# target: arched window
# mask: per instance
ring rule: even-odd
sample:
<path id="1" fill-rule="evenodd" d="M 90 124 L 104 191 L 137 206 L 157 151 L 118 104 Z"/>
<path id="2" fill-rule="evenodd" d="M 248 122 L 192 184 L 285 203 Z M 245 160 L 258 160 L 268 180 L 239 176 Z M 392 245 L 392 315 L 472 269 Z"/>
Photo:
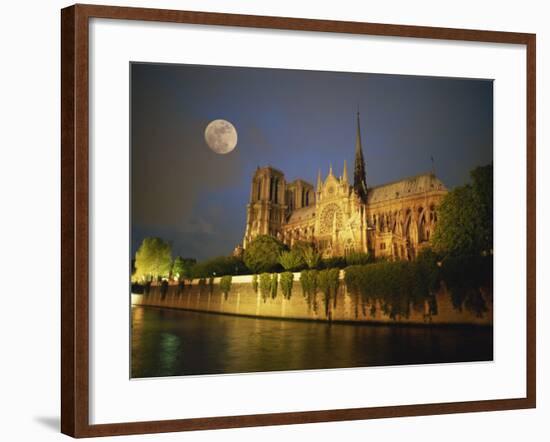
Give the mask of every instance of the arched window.
<path id="1" fill-rule="evenodd" d="M 294 192 L 292 191 L 287 191 L 287 198 L 289 206 L 289 209 L 292 211 L 294 208 L 295 203 L 294 198 Z"/>
<path id="2" fill-rule="evenodd" d="M 428 221 L 426 218 L 426 212 L 422 212 L 420 216 L 418 234 L 419 238 L 419 242 L 424 242 L 429 241 L 429 226 Z"/>

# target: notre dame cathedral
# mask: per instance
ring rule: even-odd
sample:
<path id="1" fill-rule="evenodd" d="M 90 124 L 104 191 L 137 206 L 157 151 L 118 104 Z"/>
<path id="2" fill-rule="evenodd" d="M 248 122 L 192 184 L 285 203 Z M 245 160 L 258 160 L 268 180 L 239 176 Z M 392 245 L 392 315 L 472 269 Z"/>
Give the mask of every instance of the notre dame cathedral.
<path id="1" fill-rule="evenodd" d="M 362 148 L 359 116 L 358 112 L 353 184 L 349 183 L 347 166 L 345 160 L 341 176 L 335 176 L 331 166 L 327 177 L 323 180 L 319 171 L 316 187 L 300 178 L 288 183 L 282 172 L 272 167 L 258 168 L 253 176 L 249 203 L 247 207 L 247 219 L 243 245 L 244 250 L 250 241 L 258 235 L 271 235 L 278 238 L 290 247 L 297 241 L 314 243 L 324 258 L 342 256 L 351 251 L 367 252 L 375 257 L 384 257 L 392 259 L 413 259 L 421 248 L 428 245 L 437 220 L 436 208 L 447 191 L 443 183 L 431 172 L 374 187 L 367 187 L 365 163 Z"/>

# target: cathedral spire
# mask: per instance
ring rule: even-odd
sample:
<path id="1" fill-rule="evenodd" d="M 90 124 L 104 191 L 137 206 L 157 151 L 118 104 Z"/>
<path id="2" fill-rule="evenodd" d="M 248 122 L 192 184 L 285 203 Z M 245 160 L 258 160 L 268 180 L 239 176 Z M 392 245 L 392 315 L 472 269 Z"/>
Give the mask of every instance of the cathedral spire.
<path id="1" fill-rule="evenodd" d="M 333 171 L 332 164 L 331 162 L 329 165 L 329 176 L 333 175 Z"/>
<path id="2" fill-rule="evenodd" d="M 317 183 L 317 191 L 321 192 L 322 182 L 321 175 L 321 171 L 319 168 L 318 172 Z"/>
<path id="3" fill-rule="evenodd" d="M 347 162 L 348 161 L 344 160 L 343 172 L 342 177 L 342 182 L 346 184 L 348 184 L 348 177 L 347 166 Z"/>
<path id="4" fill-rule="evenodd" d="M 354 190 L 361 200 L 366 203 L 367 197 L 366 172 L 365 169 L 365 163 L 363 155 L 362 148 L 360 126 L 359 112 L 357 112 L 357 122 L 356 145 L 355 154 L 354 177 Z"/>

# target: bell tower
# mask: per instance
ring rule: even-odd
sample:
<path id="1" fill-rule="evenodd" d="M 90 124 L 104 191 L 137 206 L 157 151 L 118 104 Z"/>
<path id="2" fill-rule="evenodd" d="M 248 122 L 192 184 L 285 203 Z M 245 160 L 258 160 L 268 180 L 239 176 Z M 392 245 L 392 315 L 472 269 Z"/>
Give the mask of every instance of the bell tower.
<path id="1" fill-rule="evenodd" d="M 250 241 L 259 235 L 270 235 L 281 239 L 281 227 L 285 220 L 286 207 L 285 200 L 286 185 L 284 174 L 280 171 L 269 166 L 261 168 L 258 167 L 252 180 L 249 202 L 247 205 L 247 220 L 245 234 L 243 241 L 243 247 L 246 248 Z"/>

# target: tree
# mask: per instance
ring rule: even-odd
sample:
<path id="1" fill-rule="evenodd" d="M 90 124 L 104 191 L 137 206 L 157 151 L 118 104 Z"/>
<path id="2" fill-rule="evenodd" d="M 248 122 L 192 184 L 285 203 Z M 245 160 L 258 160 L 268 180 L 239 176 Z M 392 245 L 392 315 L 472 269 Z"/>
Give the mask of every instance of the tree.
<path id="1" fill-rule="evenodd" d="M 317 268 L 320 266 L 321 262 L 321 256 L 319 252 L 317 252 L 313 246 L 310 246 L 303 249 L 303 258 L 308 268 L 313 269 Z"/>
<path id="2" fill-rule="evenodd" d="M 345 256 L 345 260 L 347 265 L 361 265 L 366 264 L 370 262 L 370 257 L 368 253 L 369 252 L 361 252 L 353 250 L 348 252 Z"/>
<path id="3" fill-rule="evenodd" d="M 279 262 L 284 269 L 288 271 L 292 271 L 299 270 L 304 267 L 305 263 L 302 255 L 298 250 L 293 249 L 293 250 L 281 252 L 279 258 Z"/>
<path id="4" fill-rule="evenodd" d="M 433 239 L 433 244 L 436 251 L 443 254 L 466 256 L 492 253 L 493 243 L 493 169 L 492 165 L 475 168 L 470 174 L 473 183 L 456 188 L 446 195 L 438 209 L 438 220 Z"/>
<path id="5" fill-rule="evenodd" d="M 191 277 L 196 278 L 204 278 L 213 276 L 234 275 L 248 273 L 248 270 L 240 258 L 232 256 L 220 256 L 201 262 L 194 264 L 190 270 Z"/>
<path id="6" fill-rule="evenodd" d="M 160 238 L 154 237 L 149 237 L 144 239 L 136 253 L 135 258 L 135 279 L 143 281 L 164 277 L 168 277 L 172 266 L 171 246 L 166 242 Z"/>
<path id="7" fill-rule="evenodd" d="M 266 302 L 266 301 L 272 290 L 272 278 L 270 273 L 265 272 L 259 275 L 259 286 L 261 295 L 264 302 Z"/>
<path id="8" fill-rule="evenodd" d="M 305 251 L 311 249 L 315 249 L 315 245 L 313 242 L 301 240 L 296 240 L 292 245 L 291 249 L 301 255 L 304 256 Z"/>
<path id="9" fill-rule="evenodd" d="M 492 251 L 493 247 L 493 164 L 474 169 L 471 173 L 474 197 L 479 213 L 479 218 L 485 222 L 481 223 L 479 236 L 482 251 Z"/>
<path id="10" fill-rule="evenodd" d="M 291 272 L 283 272 L 280 276 L 280 284 L 284 299 L 290 300 L 291 298 L 293 284 L 294 278 L 294 274 Z"/>
<path id="11" fill-rule="evenodd" d="M 231 275 L 226 275 L 220 278 L 220 288 L 226 300 L 228 299 L 228 295 L 231 289 L 232 277 Z"/>
<path id="12" fill-rule="evenodd" d="M 282 242 L 275 238 L 269 235 L 260 235 L 253 239 L 247 247 L 244 253 L 244 262 L 247 267 L 255 273 L 268 272 L 277 270 L 279 266 L 279 256 L 286 248 Z"/>
<path id="13" fill-rule="evenodd" d="M 196 260 L 191 258 L 182 258 L 181 256 L 177 256 L 174 261 L 172 267 L 172 277 L 177 280 L 182 280 L 186 278 L 191 278 L 191 270 L 192 266 L 196 263 Z"/>

